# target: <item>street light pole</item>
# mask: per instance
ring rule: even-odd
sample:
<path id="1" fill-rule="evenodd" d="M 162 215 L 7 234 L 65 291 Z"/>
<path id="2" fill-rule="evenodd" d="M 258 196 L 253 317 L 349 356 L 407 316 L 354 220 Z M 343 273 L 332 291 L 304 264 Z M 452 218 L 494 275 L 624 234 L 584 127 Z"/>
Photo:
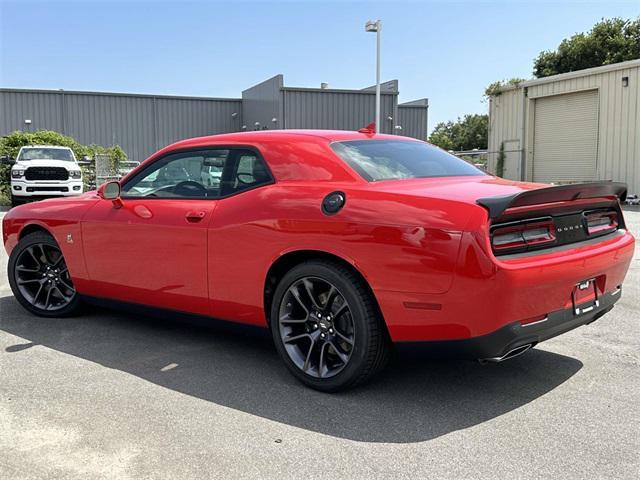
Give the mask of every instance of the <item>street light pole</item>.
<path id="1" fill-rule="evenodd" d="M 376 133 L 380 133 L 380 98 L 381 93 L 380 78 L 380 36 L 382 24 L 380 20 L 374 21 L 369 20 L 365 25 L 365 32 L 376 32 L 376 87 L 375 110 L 375 129 Z"/>

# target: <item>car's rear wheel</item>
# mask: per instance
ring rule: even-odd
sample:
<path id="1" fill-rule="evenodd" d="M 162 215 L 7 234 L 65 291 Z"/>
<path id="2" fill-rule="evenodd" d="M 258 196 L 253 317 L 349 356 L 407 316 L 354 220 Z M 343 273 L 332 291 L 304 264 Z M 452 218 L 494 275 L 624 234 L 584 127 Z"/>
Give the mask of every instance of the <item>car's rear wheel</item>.
<path id="1" fill-rule="evenodd" d="M 373 296 L 362 279 L 350 269 L 332 261 L 314 260 L 305 262 L 295 267 L 284 276 L 276 289 L 271 310 L 271 329 L 278 352 L 291 372 L 306 385 L 319 390 L 331 392 L 348 389 L 368 379 L 384 366 L 388 357 L 389 343 L 387 333 Z"/>
<path id="2" fill-rule="evenodd" d="M 8 274 L 10 286 L 16 298 L 24 308 L 37 315 L 47 317 L 56 317 L 70 315 L 77 311 L 80 301 L 72 281 L 63 255 L 55 239 L 45 232 L 34 232 L 22 238 L 13 250 L 10 256 L 8 266 Z"/>

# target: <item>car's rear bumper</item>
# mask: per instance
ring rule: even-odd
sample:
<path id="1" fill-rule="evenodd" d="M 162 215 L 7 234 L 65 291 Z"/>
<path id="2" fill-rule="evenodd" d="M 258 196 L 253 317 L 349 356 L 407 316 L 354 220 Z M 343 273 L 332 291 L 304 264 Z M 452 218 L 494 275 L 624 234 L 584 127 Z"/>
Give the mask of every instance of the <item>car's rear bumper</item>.
<path id="1" fill-rule="evenodd" d="M 615 291 L 622 285 L 633 255 L 635 239 L 629 232 L 622 230 L 604 239 L 568 246 L 561 249 L 534 255 L 498 260 L 487 251 L 482 242 L 468 235 L 463 238 L 459 260 L 460 265 L 450 290 L 443 294 L 431 295 L 406 292 L 376 291 L 376 296 L 386 322 L 392 341 L 397 342 L 460 340 L 483 337 L 517 322 L 523 324 L 572 307 L 572 295 L 576 285 L 587 280 L 594 280 L 598 295 L 602 297 Z"/>
<path id="2" fill-rule="evenodd" d="M 621 295 L 621 288 L 598 297 L 598 306 L 590 309 L 593 304 L 582 305 L 588 311 L 577 315 L 573 307 L 549 313 L 544 319 L 527 324 L 516 321 L 485 335 L 464 339 L 433 341 L 401 342 L 395 344 L 400 351 L 441 356 L 450 356 L 475 359 L 500 359 L 509 353 L 522 347 L 534 345 L 579 327 L 593 322 L 611 310 Z"/>

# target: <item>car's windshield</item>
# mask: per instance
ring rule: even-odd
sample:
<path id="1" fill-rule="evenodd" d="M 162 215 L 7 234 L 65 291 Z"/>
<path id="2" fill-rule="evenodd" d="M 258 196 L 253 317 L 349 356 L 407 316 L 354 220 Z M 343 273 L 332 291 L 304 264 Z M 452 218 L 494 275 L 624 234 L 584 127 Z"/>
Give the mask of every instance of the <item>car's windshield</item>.
<path id="1" fill-rule="evenodd" d="M 71 149 L 53 148 L 23 148 L 20 152 L 17 161 L 42 160 L 49 160 L 74 161 L 73 155 Z"/>
<path id="2" fill-rule="evenodd" d="M 472 165 L 438 148 L 423 142 L 396 140 L 359 140 L 355 141 L 336 142 L 331 145 L 334 151 L 361 176 L 367 181 L 435 177 L 466 176 L 479 176 L 487 174 Z"/>

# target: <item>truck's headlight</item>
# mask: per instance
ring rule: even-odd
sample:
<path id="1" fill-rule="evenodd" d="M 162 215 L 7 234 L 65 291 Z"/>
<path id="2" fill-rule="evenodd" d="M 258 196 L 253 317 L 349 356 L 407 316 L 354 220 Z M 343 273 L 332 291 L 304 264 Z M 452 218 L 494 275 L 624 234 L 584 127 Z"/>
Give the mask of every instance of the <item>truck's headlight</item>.
<path id="1" fill-rule="evenodd" d="M 24 170 L 12 170 L 11 174 L 12 178 L 20 178 L 24 176 Z"/>
<path id="2" fill-rule="evenodd" d="M 77 179 L 81 178 L 82 174 L 80 170 L 71 170 L 73 171 L 69 171 L 69 177 L 73 179 Z"/>

